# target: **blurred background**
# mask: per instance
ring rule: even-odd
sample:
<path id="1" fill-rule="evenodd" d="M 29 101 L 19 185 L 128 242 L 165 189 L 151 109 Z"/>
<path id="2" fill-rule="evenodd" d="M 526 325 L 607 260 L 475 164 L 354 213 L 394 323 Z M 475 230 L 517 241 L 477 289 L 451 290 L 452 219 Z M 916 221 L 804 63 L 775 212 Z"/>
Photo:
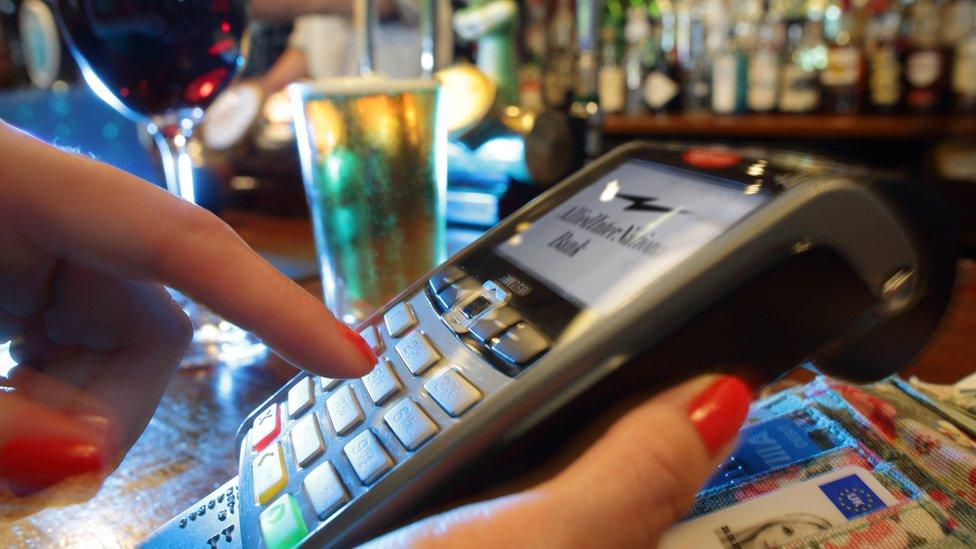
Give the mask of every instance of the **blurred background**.
<path id="1" fill-rule="evenodd" d="M 768 145 L 821 153 L 901 172 L 937 190 L 955 212 L 964 254 L 976 252 L 976 57 L 976 2 L 969 0 L 507 0 L 463 2 L 453 0 L 453 34 L 447 44 L 445 100 L 464 122 L 452 130 L 448 151 L 449 223 L 460 227 L 485 228 L 601 152 L 633 138 Z M 46 0 L 0 0 L 0 117 L 53 143 L 78 149 L 152 181 L 163 181 L 146 132 L 98 101 L 84 85 Z M 213 210 L 255 210 L 267 215 L 305 217 L 307 213 L 287 96 L 269 89 L 253 122 L 235 142 L 210 147 L 197 138 L 188 146 L 197 170 L 197 202 Z M 256 18 L 251 24 L 251 47 L 243 81 L 263 79 L 288 48 L 294 24 L 285 17 Z"/>

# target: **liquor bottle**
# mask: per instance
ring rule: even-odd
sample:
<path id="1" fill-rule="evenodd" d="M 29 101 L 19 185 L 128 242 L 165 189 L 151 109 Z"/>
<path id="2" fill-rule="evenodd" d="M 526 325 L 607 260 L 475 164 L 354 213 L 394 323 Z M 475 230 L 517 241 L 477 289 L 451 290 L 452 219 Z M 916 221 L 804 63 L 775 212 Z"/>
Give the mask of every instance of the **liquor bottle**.
<path id="1" fill-rule="evenodd" d="M 901 3 L 890 4 L 888 0 L 869 2 L 868 9 L 871 14 L 866 37 L 868 61 L 868 103 L 874 112 L 889 113 L 896 111 L 900 105 L 902 97 L 902 70 L 899 31 L 902 21 Z"/>
<path id="2" fill-rule="evenodd" d="M 863 104 L 866 83 L 864 58 L 862 54 L 863 10 L 853 6 L 850 0 L 842 0 L 831 3 L 825 11 L 825 32 L 828 45 L 826 68 L 821 72 L 822 102 L 826 113 L 850 114 L 859 112 Z"/>
<path id="3" fill-rule="evenodd" d="M 643 99 L 642 86 L 647 71 L 645 69 L 653 66 L 655 62 L 656 49 L 652 40 L 652 29 L 648 19 L 646 10 L 638 6 L 631 6 L 627 11 L 627 17 L 625 29 L 625 36 L 627 44 L 624 65 L 627 92 L 626 103 L 626 113 L 632 116 L 642 114 L 646 109 Z"/>
<path id="4" fill-rule="evenodd" d="M 661 114 L 676 111 L 680 106 L 681 93 L 680 78 L 680 72 L 676 58 L 677 54 L 675 40 L 676 27 L 674 10 L 669 2 L 661 2 L 661 32 L 660 49 L 653 66 L 644 79 L 642 93 L 645 103 L 651 111 Z"/>
<path id="5" fill-rule="evenodd" d="M 950 49 L 971 37 L 976 30 L 973 26 L 974 18 L 976 18 L 976 0 L 950 0 L 945 7 L 942 24 L 940 27 L 943 46 Z"/>
<path id="6" fill-rule="evenodd" d="M 814 112 L 820 106 L 820 93 L 818 77 L 818 71 L 825 60 L 823 54 L 823 34 L 819 19 L 792 19 L 788 26 L 786 55 L 783 64 L 779 102 L 780 112 L 797 114 Z"/>
<path id="7" fill-rule="evenodd" d="M 747 70 L 747 105 L 750 111 L 763 113 L 775 110 L 777 103 L 777 95 L 779 83 L 779 72 L 780 62 L 778 53 L 774 48 L 775 32 L 776 28 L 774 22 L 770 21 L 759 25 L 758 39 L 756 48 L 750 52 Z"/>
<path id="8" fill-rule="evenodd" d="M 525 61 L 519 68 L 518 76 L 519 82 L 519 100 L 522 108 L 533 111 L 540 111 L 545 109 L 545 100 L 543 92 L 544 80 L 544 61 L 546 57 L 547 37 L 546 28 L 546 3 L 542 0 L 529 0 L 526 4 L 524 35 Z"/>
<path id="9" fill-rule="evenodd" d="M 544 80 L 544 90 L 546 102 L 549 107 L 565 110 L 569 107 L 574 87 L 575 61 L 575 43 L 574 30 L 575 20 L 570 0 L 558 0 L 555 10 L 550 22 L 547 45 L 547 65 Z"/>
<path id="10" fill-rule="evenodd" d="M 600 12 L 594 13 L 594 9 L 603 4 L 596 2 L 584 0 L 576 2 L 576 15 L 575 19 L 576 33 L 575 70 L 573 81 L 573 104 L 571 110 L 577 117 L 585 118 L 592 114 L 598 100 L 600 51 L 599 42 L 601 28 L 600 24 L 603 14 Z"/>
<path id="11" fill-rule="evenodd" d="M 944 106 L 948 82 L 948 61 L 946 52 L 939 40 L 940 19 L 940 6 L 933 0 L 916 0 L 911 7 L 911 16 L 906 27 L 908 37 L 904 63 L 905 105 L 912 112 L 933 112 Z"/>
<path id="12" fill-rule="evenodd" d="M 598 78 L 598 97 L 601 110 L 605 113 L 618 113 L 624 110 L 626 103 L 627 88 L 624 68 L 620 65 L 618 30 L 611 20 L 609 25 L 604 25 L 601 31 L 601 57 Z M 607 17 L 604 22 L 608 22 Z"/>
<path id="13" fill-rule="evenodd" d="M 707 46 L 705 33 L 704 8 L 700 0 L 692 0 L 689 6 L 687 20 L 687 50 L 685 63 L 681 66 L 683 78 L 682 87 L 684 91 L 683 106 L 685 113 L 698 113 L 708 111 L 710 103 L 711 73 L 709 52 Z"/>
<path id="14" fill-rule="evenodd" d="M 956 108 L 967 111 L 976 111 L 976 9 L 969 16 L 969 23 L 968 30 L 962 34 L 962 38 L 955 43 L 954 50 L 955 50 L 952 74 L 952 89 Z"/>
<path id="15" fill-rule="evenodd" d="M 727 37 L 723 48 L 712 60 L 712 90 L 711 101 L 712 111 L 717 114 L 736 114 L 744 111 L 746 103 L 746 60 L 744 54 L 738 46 L 735 36 L 730 32 L 726 32 Z"/>

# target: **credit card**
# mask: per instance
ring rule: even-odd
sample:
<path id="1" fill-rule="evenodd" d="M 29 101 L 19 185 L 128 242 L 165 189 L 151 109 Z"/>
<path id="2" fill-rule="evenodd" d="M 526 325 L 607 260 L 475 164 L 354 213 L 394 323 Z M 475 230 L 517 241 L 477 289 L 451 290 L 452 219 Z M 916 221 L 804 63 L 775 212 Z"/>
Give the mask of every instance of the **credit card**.
<path id="1" fill-rule="evenodd" d="M 161 527 L 139 544 L 144 549 L 195 547 L 214 549 L 240 549 L 241 545 L 238 505 L 238 477 L 235 477 Z"/>
<path id="2" fill-rule="evenodd" d="M 746 479 L 814 457 L 839 446 L 838 442 L 824 429 L 817 427 L 817 421 L 808 414 L 802 413 L 802 417 L 779 417 L 745 428 L 740 432 L 738 445 L 729 458 L 719 466 L 717 472 L 703 485 L 702 492 L 725 487 L 742 482 Z"/>

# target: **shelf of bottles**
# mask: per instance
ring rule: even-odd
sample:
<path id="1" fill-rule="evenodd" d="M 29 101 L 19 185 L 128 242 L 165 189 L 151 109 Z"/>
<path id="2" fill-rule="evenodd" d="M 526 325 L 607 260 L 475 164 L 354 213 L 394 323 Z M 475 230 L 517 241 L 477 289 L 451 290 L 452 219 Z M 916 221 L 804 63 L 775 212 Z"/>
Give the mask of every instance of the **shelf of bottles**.
<path id="1" fill-rule="evenodd" d="M 605 0 L 600 29 L 597 99 L 607 134 L 716 135 L 900 138 L 976 135 L 976 0 Z M 573 100 L 574 65 L 572 41 L 573 1 L 527 1 L 524 39 L 526 58 L 520 76 L 521 100 L 527 106 L 559 106 Z"/>
<path id="2" fill-rule="evenodd" d="M 762 114 L 748 113 L 729 116 L 706 113 L 673 113 L 664 115 L 646 114 L 633 116 L 624 114 L 611 114 L 604 117 L 602 125 L 604 135 L 631 136 L 635 135 L 776 138 L 900 139 L 935 139 L 952 136 L 976 136 L 976 116 L 955 116 L 944 114 L 832 114 L 787 114 L 774 113 Z"/>

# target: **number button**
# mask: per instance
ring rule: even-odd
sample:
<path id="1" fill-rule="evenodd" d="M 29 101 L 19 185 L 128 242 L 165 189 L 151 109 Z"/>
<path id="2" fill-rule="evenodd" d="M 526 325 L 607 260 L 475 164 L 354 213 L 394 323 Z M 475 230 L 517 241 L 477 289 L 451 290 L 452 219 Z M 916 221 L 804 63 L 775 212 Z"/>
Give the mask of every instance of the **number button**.
<path id="1" fill-rule="evenodd" d="M 425 334 L 419 332 L 415 332 L 410 335 L 398 343 L 395 348 L 397 353 L 411 372 L 416 376 L 421 374 L 440 359 L 440 355 L 430 342 Z"/>
<path id="2" fill-rule="evenodd" d="M 290 549 L 299 545 L 308 533 L 308 529 L 302 516 L 300 508 L 292 494 L 285 494 L 277 500 L 260 514 L 259 523 L 265 545 L 268 549 Z"/>
<path id="3" fill-rule="evenodd" d="M 388 332 L 394 337 L 399 337 L 416 325 L 417 320 L 411 307 L 406 302 L 401 302 L 390 309 L 384 316 L 384 321 Z"/>
<path id="4" fill-rule="evenodd" d="M 415 450 L 432 437 L 438 431 L 438 427 L 420 407 L 411 398 L 404 398 L 391 408 L 384 416 L 384 420 L 404 446 L 410 450 Z"/>
<path id="5" fill-rule="evenodd" d="M 448 369 L 429 380 L 424 384 L 424 388 L 447 413 L 454 417 L 458 417 L 469 409 L 482 398 L 481 392 L 458 372 L 452 369 Z"/>
<path id="6" fill-rule="evenodd" d="M 255 493 L 258 503 L 262 505 L 266 504 L 286 486 L 288 480 L 281 444 L 275 444 L 274 446 L 255 456 L 252 461 L 252 474 Z"/>
<path id="7" fill-rule="evenodd" d="M 361 481 L 365 485 L 369 485 L 393 467 L 393 462 L 390 456 L 375 435 L 369 430 L 364 430 L 350 441 L 343 449 L 344 453 Z"/>
<path id="8" fill-rule="evenodd" d="M 267 447 L 280 433 L 281 421 L 279 411 L 279 405 L 276 403 L 271 405 L 254 419 L 250 433 L 250 436 L 254 450 L 260 451 Z"/>
<path id="9" fill-rule="evenodd" d="M 335 431 L 340 435 L 344 435 L 360 424 L 364 419 L 364 415 L 362 410 L 357 401 L 351 386 L 345 385 L 340 389 L 329 397 L 326 403 L 327 409 Z"/>
<path id="10" fill-rule="evenodd" d="M 342 381 L 342 379 L 338 379 L 325 377 L 320 377 L 321 388 L 325 391 L 329 391 L 339 385 Z"/>
<path id="11" fill-rule="evenodd" d="M 349 499 L 347 492 L 333 465 L 329 462 L 325 462 L 310 472 L 305 478 L 303 483 L 307 496 L 319 518 L 324 520 Z"/>
<path id="12" fill-rule="evenodd" d="M 314 395 L 311 378 L 305 377 L 290 388 L 287 395 L 288 410 L 290 418 L 296 418 L 309 409 L 314 403 Z"/>
<path id="13" fill-rule="evenodd" d="M 365 328 L 360 334 L 374 352 L 377 353 L 382 349 L 382 342 L 378 334 L 376 327 L 372 325 Z"/>
<path id="14" fill-rule="evenodd" d="M 315 412 L 303 418 L 294 424 L 290 432 L 296 462 L 299 467 L 305 467 L 319 457 L 324 452 L 324 443 Z"/>
<path id="15" fill-rule="evenodd" d="M 374 368 L 370 373 L 362 377 L 361 381 L 374 404 L 381 404 L 399 391 L 400 387 L 400 382 L 390 367 L 389 359 L 383 359 Z"/>

